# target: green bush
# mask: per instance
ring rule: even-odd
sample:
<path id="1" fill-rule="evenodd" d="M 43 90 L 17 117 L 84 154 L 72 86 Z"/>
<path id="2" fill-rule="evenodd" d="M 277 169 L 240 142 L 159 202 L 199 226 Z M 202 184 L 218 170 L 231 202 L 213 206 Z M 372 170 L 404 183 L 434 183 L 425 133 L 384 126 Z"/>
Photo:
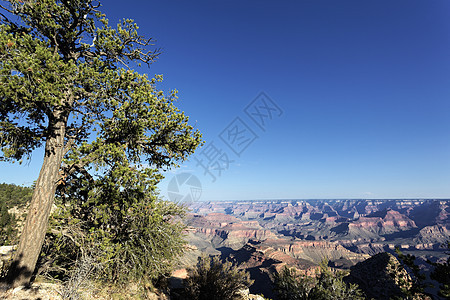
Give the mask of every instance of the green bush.
<path id="1" fill-rule="evenodd" d="M 450 256 L 449 258 L 448 256 L 446 261 L 442 263 L 432 263 L 430 262 L 435 268 L 433 272 L 431 274 L 431 278 L 439 282 L 440 283 L 439 290 L 439 295 L 445 298 L 450 299 Z M 447 243 L 447 247 L 450 251 L 450 242 Z"/>
<path id="2" fill-rule="evenodd" d="M 170 273 L 177 257 L 183 253 L 185 244 L 183 231 L 185 227 L 181 220 L 185 213 L 185 208 L 172 202 L 160 200 L 155 190 L 156 183 L 161 178 L 148 170 L 139 170 L 126 167 L 113 171 L 100 179 L 91 181 L 78 178 L 66 186 L 66 190 L 59 190 L 57 200 L 58 208 L 52 216 L 40 264 L 42 271 L 55 278 L 64 279 L 68 277 L 76 262 L 81 257 L 92 257 L 97 267 L 93 275 L 94 279 L 112 283 L 138 282 L 154 280 L 162 275 Z"/>
<path id="3" fill-rule="evenodd" d="M 0 203 L 3 203 L 9 208 L 16 206 L 23 206 L 31 200 L 33 189 L 32 187 L 24 187 L 13 184 L 0 183 Z"/>
<path id="4" fill-rule="evenodd" d="M 308 277 L 304 275 L 297 275 L 295 270 L 285 267 L 280 273 L 275 275 L 274 279 L 275 290 L 280 300 L 316 300 L 353 299 L 355 300 L 364 299 L 362 291 L 354 284 L 346 284 L 343 280 L 345 273 L 341 271 L 333 272 L 327 265 L 328 261 L 324 260 L 320 265 L 321 269 L 319 275 L 316 277 Z"/>
<path id="5" fill-rule="evenodd" d="M 0 246 L 4 245 L 8 245 L 11 244 L 15 237 L 15 232 L 14 228 L 15 224 L 15 220 L 14 215 L 10 214 L 8 211 L 8 207 L 7 207 L 5 202 L 0 202 Z"/>
<path id="6" fill-rule="evenodd" d="M 208 300 L 212 299 L 219 300 L 226 300 L 241 299 L 242 297 L 241 292 L 249 287 L 254 282 L 250 278 L 249 274 L 242 270 L 240 270 L 230 262 L 222 263 L 217 256 L 212 258 L 203 256 L 199 258 L 198 262 L 195 268 L 188 270 L 188 277 L 185 281 L 185 295 L 186 299 L 195 300 Z"/>
<path id="7" fill-rule="evenodd" d="M 338 271 L 334 272 L 327 266 L 328 261 L 323 261 L 321 264 L 321 270 L 320 274 L 317 279 L 317 284 L 312 291 L 310 299 L 325 300 L 343 299 L 354 300 L 364 299 L 363 292 L 359 289 L 358 285 L 350 283 L 350 284 L 345 283 L 343 279 L 346 275 L 346 273 L 342 271 Z"/>
<path id="8" fill-rule="evenodd" d="M 312 290 L 317 282 L 315 278 L 297 274 L 296 269 L 289 269 L 286 265 L 279 273 L 274 274 L 275 293 L 276 292 L 280 300 L 307 300 Z"/>
<path id="9" fill-rule="evenodd" d="M 6 245 L 10 245 L 15 243 L 17 239 L 17 224 L 15 215 L 8 212 L 9 209 L 15 206 L 21 207 L 25 205 L 30 201 L 33 189 L 29 187 L 23 187 L 12 184 L 1 183 L 0 186 L 0 246 Z"/>

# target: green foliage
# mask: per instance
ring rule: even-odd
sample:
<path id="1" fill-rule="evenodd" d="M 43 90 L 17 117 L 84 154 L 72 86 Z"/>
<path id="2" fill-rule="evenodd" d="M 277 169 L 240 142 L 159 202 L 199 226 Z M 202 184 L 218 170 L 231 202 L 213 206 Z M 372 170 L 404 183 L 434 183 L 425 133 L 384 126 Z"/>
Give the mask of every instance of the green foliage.
<path id="1" fill-rule="evenodd" d="M 65 191 L 61 190 L 58 198 L 59 208 L 52 218 L 49 234 L 44 249 L 44 261 L 51 261 L 55 267 L 48 270 L 54 276 L 63 278 L 72 267 L 75 260 L 83 255 L 93 256 L 99 267 L 95 275 L 99 280 L 123 283 L 128 280 L 151 280 L 170 272 L 178 256 L 182 253 L 184 248 L 183 231 L 185 227 L 181 220 L 185 212 L 185 208 L 172 202 L 159 200 L 154 190 L 157 181 L 161 176 L 156 173 L 152 175 L 148 170 L 125 169 L 115 170 L 106 176 L 92 182 L 86 180 L 85 185 L 73 183 L 67 185 Z M 68 194 L 77 194 L 78 198 L 71 198 L 63 197 Z M 118 185 L 118 181 L 122 181 L 122 185 Z M 72 192 L 67 189 L 77 189 Z"/>
<path id="2" fill-rule="evenodd" d="M 208 257 L 200 257 L 197 264 L 196 268 L 189 270 L 188 277 L 185 281 L 185 295 L 186 299 L 199 300 L 207 300 L 211 299 L 224 300 L 241 299 L 240 291 L 248 288 L 253 282 L 245 271 L 239 270 L 229 262 L 222 263 L 217 256 L 212 258 Z"/>
<path id="3" fill-rule="evenodd" d="M 437 264 L 433 273 L 432 274 L 431 278 L 437 280 L 440 284 L 441 282 L 439 293 L 439 295 L 443 297 L 450 298 L 450 264 L 448 260 L 446 261 L 448 262 L 441 264 Z"/>
<path id="4" fill-rule="evenodd" d="M 283 268 L 281 272 L 274 277 L 275 290 L 281 300 L 295 300 L 299 299 L 304 300 L 310 300 L 355 299 L 364 299 L 362 292 L 356 284 L 346 284 L 343 279 L 347 273 L 341 271 L 333 272 L 328 266 L 328 261 L 325 260 L 320 264 L 321 270 L 317 277 L 308 277 L 304 275 L 298 275 L 294 269 Z"/>
<path id="5" fill-rule="evenodd" d="M 17 233 L 16 224 L 16 219 L 15 215 L 8 212 L 9 209 L 15 206 L 21 207 L 25 205 L 31 198 L 32 192 L 32 188 L 27 187 L 23 187 L 12 184 L 1 183 L 0 186 L 0 246 L 5 245 L 10 245 L 17 240 L 16 231 Z"/>
<path id="6" fill-rule="evenodd" d="M 22 207 L 31 200 L 31 197 L 33 192 L 33 188 L 29 187 L 24 187 L 13 184 L 0 183 L 0 202 L 5 204 L 9 208 L 16 206 Z"/>
<path id="7" fill-rule="evenodd" d="M 175 106 L 178 91 L 163 92 L 156 87 L 162 80 L 162 74 L 150 78 L 131 69 L 130 64 L 152 64 L 161 52 L 153 46 L 152 41 L 138 34 L 138 26 L 131 20 L 123 20 L 113 28 L 99 9 L 99 1 L 85 0 L 10 0 L 1 2 L 0 7 L 5 13 L 0 18 L 0 160 L 13 161 L 29 158 L 33 150 L 45 145 L 45 159 L 42 167 L 52 173 L 38 179 L 35 196 L 42 197 L 48 211 L 52 205 L 55 188 L 59 210 L 53 219 L 44 259 L 58 275 L 64 274 L 86 250 L 98 260 L 104 280 L 118 281 L 143 276 L 152 278 L 168 271 L 175 256 L 181 252 L 183 243 L 181 233 L 183 227 L 177 218 L 183 214 L 183 209 L 173 204 L 158 200 L 155 187 L 162 177 L 160 171 L 180 165 L 201 143 L 201 134 L 188 123 L 188 117 Z M 23 256 L 32 257 L 41 245 L 22 246 Z M 42 219 L 36 221 L 41 225 L 47 223 L 47 217 L 43 215 Z"/>
<path id="8" fill-rule="evenodd" d="M 309 299 L 311 291 L 317 283 L 315 277 L 310 277 L 303 275 L 298 275 L 295 269 L 289 269 L 286 265 L 279 273 L 274 274 L 275 293 L 276 292 L 280 300 L 305 300 Z"/>
<path id="9" fill-rule="evenodd" d="M 447 257 L 447 258 L 446 262 L 442 263 L 431 263 L 433 264 L 435 268 L 433 272 L 431 274 L 431 278 L 439 282 L 440 286 L 439 295 L 446 298 L 450 298 L 450 257 Z M 447 243 L 447 248 L 450 249 L 450 242 Z"/>
<path id="10" fill-rule="evenodd" d="M 187 124 L 188 118 L 173 105 L 177 91 L 171 91 L 166 95 L 155 87 L 162 77 L 150 78 L 128 68 L 128 64 L 133 61 L 151 64 L 159 54 L 159 49 L 148 51 L 143 47 L 151 45 L 151 40 L 138 35 L 137 26 L 132 20 L 125 20 L 114 28 L 108 25 L 108 21 L 91 0 L 60 1 L 56 0 L 25 1 L 9 0 L 10 8 L 3 8 L 20 18 L 21 22 L 17 24 L 3 17 L 0 27 L 0 128 L 0 142 L 4 160 L 21 160 L 46 141 L 47 137 L 56 134 L 56 121 L 62 121 L 66 127 L 65 145 L 67 149 L 65 172 L 69 175 L 93 164 L 97 167 L 104 167 L 117 160 L 126 159 L 131 163 L 139 163 L 144 156 L 152 166 L 167 167 L 176 165 L 178 160 L 183 160 L 200 144 L 200 133 Z"/>
<path id="11" fill-rule="evenodd" d="M 425 285 L 424 280 L 425 282 L 426 276 L 420 273 L 420 268 L 415 263 L 416 256 L 408 254 L 403 254 L 400 249 L 396 246 L 395 251 L 397 255 L 400 262 L 406 266 L 412 271 L 413 275 L 413 280 L 411 288 L 407 290 L 403 288 L 403 292 L 407 295 L 412 296 L 417 293 L 423 293 Z M 400 286 L 406 285 L 402 282 L 400 282 Z"/>
<path id="12" fill-rule="evenodd" d="M 364 299 L 362 291 L 359 289 L 358 285 L 350 283 L 350 284 L 345 283 L 343 279 L 346 275 L 346 273 L 341 271 L 337 271 L 333 273 L 327 265 L 329 261 L 323 261 L 321 264 L 321 272 L 318 278 L 318 283 L 312 291 L 310 299 L 324 300 L 341 299 Z"/>
<path id="13" fill-rule="evenodd" d="M 15 226 L 15 220 L 14 215 L 13 215 L 8 212 L 8 207 L 7 207 L 5 202 L 1 201 L 3 202 L 0 202 L 0 246 L 4 245 L 8 245 L 10 244 L 12 239 L 14 239 L 15 235 L 14 224 Z"/>

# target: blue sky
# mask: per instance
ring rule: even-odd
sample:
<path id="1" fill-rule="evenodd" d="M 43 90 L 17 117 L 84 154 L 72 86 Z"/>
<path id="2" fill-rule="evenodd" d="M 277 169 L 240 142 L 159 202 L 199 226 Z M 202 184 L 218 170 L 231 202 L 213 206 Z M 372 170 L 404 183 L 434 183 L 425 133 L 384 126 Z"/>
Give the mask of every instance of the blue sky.
<path id="1" fill-rule="evenodd" d="M 177 174 L 186 173 L 196 176 L 201 183 L 202 195 L 200 200 L 305 198 L 418 198 L 450 197 L 450 2 L 446 0 L 427 1 L 423 0 L 371 1 L 350 0 L 268 1 L 255 0 L 239 1 L 166 1 L 104 0 L 103 9 L 112 24 L 122 18 L 133 18 L 140 27 L 140 33 L 155 39 L 164 52 L 155 64 L 141 72 L 165 75 L 161 89 L 179 89 L 178 106 L 189 115 L 192 124 L 202 131 L 206 144 L 183 166 L 166 174 L 167 179 L 160 186 L 161 195 L 168 197 L 168 184 Z M 1 163 L 0 182 L 30 184 L 38 175 L 42 152 L 37 152 L 29 163 L 22 166 Z M 264 117 L 264 131 L 245 112 L 245 107 L 258 108 L 267 115 L 259 96 L 262 91 L 268 96 L 265 100 L 269 108 L 275 105 L 282 111 L 272 110 L 273 116 Z M 230 147 L 229 133 L 236 128 L 249 128 L 240 140 L 245 147 L 237 156 Z M 216 177 L 214 181 L 196 161 L 205 161 L 206 149 L 220 150 L 220 159 L 206 169 Z M 180 191 L 181 195 L 190 191 L 186 184 Z M 249 138 L 253 141 L 249 145 L 244 142 Z M 219 175 L 218 165 L 224 168 Z M 223 160 L 233 161 L 228 165 Z"/>

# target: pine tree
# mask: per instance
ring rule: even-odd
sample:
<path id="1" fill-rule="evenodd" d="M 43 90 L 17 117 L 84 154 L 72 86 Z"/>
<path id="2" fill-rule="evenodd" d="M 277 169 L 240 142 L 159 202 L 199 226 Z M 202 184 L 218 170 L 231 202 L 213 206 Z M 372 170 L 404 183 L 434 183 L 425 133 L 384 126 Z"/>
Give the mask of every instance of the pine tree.
<path id="1" fill-rule="evenodd" d="M 131 176 L 141 178 L 135 192 L 145 194 L 158 180 L 158 170 L 175 166 L 193 152 L 200 143 L 201 135 L 188 124 L 188 118 L 174 106 L 176 91 L 165 94 L 156 87 L 162 76 L 151 79 L 133 70 L 130 66 L 142 63 L 150 66 L 161 52 L 152 46 L 152 40 L 137 34 L 138 26 L 131 20 L 124 20 L 113 28 L 99 9 L 98 1 L 86 0 L 7 0 L 0 5 L 4 12 L 1 16 L 0 35 L 0 145 L 2 153 L 1 160 L 11 161 L 29 158 L 33 150 L 41 147 L 45 149 L 44 160 L 37 180 L 21 238 L 8 277 L 13 286 L 28 284 L 35 267 L 44 239 L 52 206 L 57 189 L 72 184 L 79 186 L 81 182 L 88 182 L 97 188 L 88 192 L 87 202 L 125 190 Z M 110 205 L 105 199 L 98 205 Z"/>

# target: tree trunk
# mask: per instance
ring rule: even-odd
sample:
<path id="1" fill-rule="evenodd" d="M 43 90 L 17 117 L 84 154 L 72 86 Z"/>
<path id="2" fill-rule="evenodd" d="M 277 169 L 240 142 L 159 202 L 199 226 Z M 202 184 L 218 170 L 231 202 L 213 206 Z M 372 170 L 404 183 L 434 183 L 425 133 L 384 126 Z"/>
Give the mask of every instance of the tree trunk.
<path id="1" fill-rule="evenodd" d="M 44 160 L 35 187 L 26 220 L 14 258 L 7 277 L 8 283 L 15 287 L 29 284 L 37 262 L 44 241 L 51 209 L 54 202 L 54 198 L 57 185 L 60 178 L 59 172 L 64 153 L 64 140 L 66 121 L 67 118 L 62 118 L 55 111 L 53 121 L 49 120 L 49 134 L 45 146 L 45 151 Z"/>

